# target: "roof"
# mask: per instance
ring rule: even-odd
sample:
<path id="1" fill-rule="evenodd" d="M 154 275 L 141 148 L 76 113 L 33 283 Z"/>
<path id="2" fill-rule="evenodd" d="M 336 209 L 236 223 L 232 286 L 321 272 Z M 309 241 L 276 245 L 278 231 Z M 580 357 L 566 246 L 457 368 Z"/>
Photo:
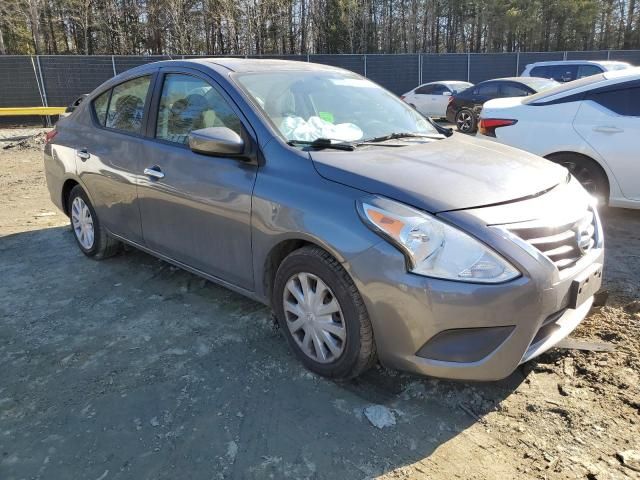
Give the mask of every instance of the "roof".
<path id="1" fill-rule="evenodd" d="M 546 81 L 546 82 L 553 81 L 552 79 L 547 79 L 535 77 L 501 77 L 503 78 L 498 78 L 486 80 L 482 83 L 486 82 L 501 81 L 509 81 L 527 85 L 536 84 Z"/>
<path id="2" fill-rule="evenodd" d="M 633 77 L 640 78 L 640 67 L 631 67 L 631 68 L 619 70 L 609 71 L 603 73 L 604 77 L 609 80 L 616 79 L 623 79 L 626 77 Z"/>
<path id="3" fill-rule="evenodd" d="M 202 58 L 186 60 L 190 62 L 220 66 L 234 72 L 255 72 L 281 70 L 310 71 L 331 71 L 344 70 L 337 67 L 313 63 L 305 61 L 252 58 L 213 57 L 211 58 Z"/>
<path id="4" fill-rule="evenodd" d="M 527 65 L 527 67 L 532 66 L 564 65 L 581 64 L 579 65 L 589 64 L 605 66 L 610 65 L 630 65 L 626 62 L 621 61 L 601 60 L 558 60 L 554 61 L 545 61 L 535 62 Z"/>

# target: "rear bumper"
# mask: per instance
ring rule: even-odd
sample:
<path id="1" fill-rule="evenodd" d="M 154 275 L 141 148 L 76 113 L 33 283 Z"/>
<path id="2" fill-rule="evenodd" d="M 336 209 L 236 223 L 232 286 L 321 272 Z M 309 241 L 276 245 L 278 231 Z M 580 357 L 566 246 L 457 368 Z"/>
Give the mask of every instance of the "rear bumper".
<path id="1" fill-rule="evenodd" d="M 382 242 L 349 262 L 348 266 L 366 304 L 373 327 L 380 361 L 387 366 L 426 375 L 454 379 L 487 381 L 505 378 L 521 364 L 544 352 L 565 337 L 585 318 L 593 302 L 593 297 L 589 297 L 574 309 L 568 308 L 572 280 L 595 263 L 602 264 L 604 256 L 602 247 L 590 252 L 567 278 L 557 279 L 548 267 L 522 252 L 520 267 L 524 275 L 512 281 L 496 285 L 483 285 L 434 279 L 407 273 L 403 256 L 389 244 Z"/>

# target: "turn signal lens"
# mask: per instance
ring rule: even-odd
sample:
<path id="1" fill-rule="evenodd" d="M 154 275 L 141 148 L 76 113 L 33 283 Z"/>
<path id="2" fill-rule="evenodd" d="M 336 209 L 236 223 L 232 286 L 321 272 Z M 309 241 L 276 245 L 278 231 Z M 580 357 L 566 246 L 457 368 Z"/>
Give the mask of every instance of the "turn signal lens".
<path id="1" fill-rule="evenodd" d="M 479 133 L 488 136 L 496 138 L 495 129 L 498 128 L 513 125 L 517 123 L 517 120 L 511 119 L 487 119 L 481 118 L 479 123 L 478 128 Z"/>

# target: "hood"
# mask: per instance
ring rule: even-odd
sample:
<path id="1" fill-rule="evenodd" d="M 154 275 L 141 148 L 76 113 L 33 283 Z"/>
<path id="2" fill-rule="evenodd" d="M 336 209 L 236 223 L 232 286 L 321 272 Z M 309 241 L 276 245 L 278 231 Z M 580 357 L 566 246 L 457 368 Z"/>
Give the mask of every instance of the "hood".
<path id="1" fill-rule="evenodd" d="M 446 139 L 401 147 L 363 146 L 354 151 L 323 150 L 310 153 L 315 167 L 322 177 L 372 194 L 376 194 L 405 203 L 432 213 L 498 204 L 534 196 L 568 180 L 567 170 L 538 156 L 493 142 L 457 133 Z"/>

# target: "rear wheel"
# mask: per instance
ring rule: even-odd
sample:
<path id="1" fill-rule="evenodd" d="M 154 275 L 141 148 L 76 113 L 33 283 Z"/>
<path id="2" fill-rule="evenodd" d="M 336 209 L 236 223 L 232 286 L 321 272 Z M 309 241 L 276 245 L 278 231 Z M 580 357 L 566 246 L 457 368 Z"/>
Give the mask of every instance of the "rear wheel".
<path id="1" fill-rule="evenodd" d="M 362 299 L 354 283 L 340 264 L 325 251 L 311 245 L 295 251 L 285 258 L 278 269 L 274 284 L 272 303 L 281 328 L 295 354 L 309 370 L 324 376 L 337 379 L 353 378 L 371 367 L 377 358 L 371 323 Z"/>
<path id="2" fill-rule="evenodd" d="M 551 155 L 546 158 L 565 167 L 582 185 L 588 193 L 597 198 L 600 205 L 607 205 L 609 197 L 609 183 L 606 174 L 600 165 L 593 160 L 583 155 L 572 153 L 560 153 Z"/>
<path id="3" fill-rule="evenodd" d="M 75 239 L 79 247 L 84 254 L 95 259 L 101 259 L 106 258 L 115 254 L 120 250 L 121 243 L 109 237 L 101 226 L 95 211 L 88 197 L 82 187 L 78 185 L 71 190 L 68 200 L 70 220 Z"/>
<path id="4" fill-rule="evenodd" d="M 476 123 L 476 118 L 474 114 L 471 110 L 467 109 L 462 109 L 457 113 L 455 118 L 457 130 L 461 132 L 467 134 L 475 132 L 477 127 Z"/>

